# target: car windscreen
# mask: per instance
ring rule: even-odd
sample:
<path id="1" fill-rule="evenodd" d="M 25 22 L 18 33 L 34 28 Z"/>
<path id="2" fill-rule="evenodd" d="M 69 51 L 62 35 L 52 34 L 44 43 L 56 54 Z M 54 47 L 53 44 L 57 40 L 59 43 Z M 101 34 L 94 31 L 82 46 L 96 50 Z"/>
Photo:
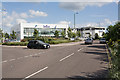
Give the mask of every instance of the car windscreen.
<path id="1" fill-rule="evenodd" d="M 105 40 L 105 38 L 100 39 L 103 40 Z"/>
<path id="2" fill-rule="evenodd" d="M 37 41 L 41 44 L 45 44 L 45 43 L 41 41 Z"/>
<path id="3" fill-rule="evenodd" d="M 92 40 L 90 39 L 85 39 L 88 40 Z"/>

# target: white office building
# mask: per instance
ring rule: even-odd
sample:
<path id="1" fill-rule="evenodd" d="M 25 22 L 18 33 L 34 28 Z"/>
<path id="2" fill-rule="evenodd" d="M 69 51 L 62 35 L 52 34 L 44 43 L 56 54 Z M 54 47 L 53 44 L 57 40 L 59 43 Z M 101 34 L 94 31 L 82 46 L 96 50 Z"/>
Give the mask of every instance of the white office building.
<path id="1" fill-rule="evenodd" d="M 54 32 L 57 30 L 60 31 L 64 30 L 67 35 L 68 28 L 68 24 L 42 24 L 28 23 L 21 23 L 17 25 L 15 25 L 12 29 L 13 31 L 14 29 L 17 35 L 17 40 L 19 40 L 23 39 L 27 37 L 33 37 L 34 29 L 37 29 L 39 33 L 39 36 L 54 36 Z"/>
<path id="2" fill-rule="evenodd" d="M 19 40 L 23 39 L 27 37 L 33 37 L 34 29 L 37 29 L 39 33 L 39 36 L 54 36 L 54 32 L 57 30 L 61 32 L 63 29 L 65 32 L 67 34 L 68 28 L 69 27 L 68 24 L 43 24 L 29 23 L 21 23 L 17 25 L 16 24 L 13 28 L 12 26 L 12 31 L 13 29 L 16 33 L 17 35 L 17 40 Z M 72 27 L 72 31 L 74 32 L 79 31 L 81 32 L 81 37 L 84 38 L 88 38 L 90 36 L 94 38 L 95 37 L 95 33 L 97 33 L 99 37 L 102 37 L 103 32 L 105 32 L 105 27 L 92 27 L 88 26 L 90 27 L 84 27 L 76 28 L 75 31 Z M 66 34 L 66 37 L 68 36 Z"/>
<path id="3" fill-rule="evenodd" d="M 76 28 L 77 31 L 81 31 L 81 37 L 86 38 L 88 38 L 90 36 L 94 38 L 95 38 L 95 33 L 97 33 L 99 37 L 102 37 L 103 31 L 105 33 L 106 28 L 104 27 L 83 27 L 79 28 Z"/>

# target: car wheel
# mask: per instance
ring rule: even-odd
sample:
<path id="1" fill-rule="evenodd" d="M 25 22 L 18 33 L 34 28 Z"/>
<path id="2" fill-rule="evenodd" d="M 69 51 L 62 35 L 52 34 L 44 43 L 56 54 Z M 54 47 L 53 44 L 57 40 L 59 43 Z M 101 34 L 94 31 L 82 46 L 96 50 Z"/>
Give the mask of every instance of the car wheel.
<path id="1" fill-rule="evenodd" d="M 46 49 L 50 48 L 50 46 L 47 46 Z"/>

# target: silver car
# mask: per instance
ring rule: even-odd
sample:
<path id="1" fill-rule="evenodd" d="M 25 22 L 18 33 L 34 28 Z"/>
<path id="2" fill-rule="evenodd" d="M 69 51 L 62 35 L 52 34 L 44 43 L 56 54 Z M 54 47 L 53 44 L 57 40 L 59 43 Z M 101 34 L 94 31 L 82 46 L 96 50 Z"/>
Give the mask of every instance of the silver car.
<path id="1" fill-rule="evenodd" d="M 98 41 L 101 43 L 106 43 L 106 42 L 105 38 L 102 38 Z"/>
<path id="2" fill-rule="evenodd" d="M 93 43 L 93 39 L 91 38 L 89 38 L 85 40 L 85 44 L 92 44 Z"/>

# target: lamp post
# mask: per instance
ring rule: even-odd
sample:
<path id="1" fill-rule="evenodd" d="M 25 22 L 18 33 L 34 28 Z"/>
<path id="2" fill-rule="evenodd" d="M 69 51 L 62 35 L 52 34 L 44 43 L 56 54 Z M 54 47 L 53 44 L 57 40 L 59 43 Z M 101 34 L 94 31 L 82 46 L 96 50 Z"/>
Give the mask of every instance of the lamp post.
<path id="1" fill-rule="evenodd" d="M 75 20 L 76 16 L 75 15 L 79 13 L 77 12 L 75 12 L 74 15 L 74 33 L 75 31 Z"/>

